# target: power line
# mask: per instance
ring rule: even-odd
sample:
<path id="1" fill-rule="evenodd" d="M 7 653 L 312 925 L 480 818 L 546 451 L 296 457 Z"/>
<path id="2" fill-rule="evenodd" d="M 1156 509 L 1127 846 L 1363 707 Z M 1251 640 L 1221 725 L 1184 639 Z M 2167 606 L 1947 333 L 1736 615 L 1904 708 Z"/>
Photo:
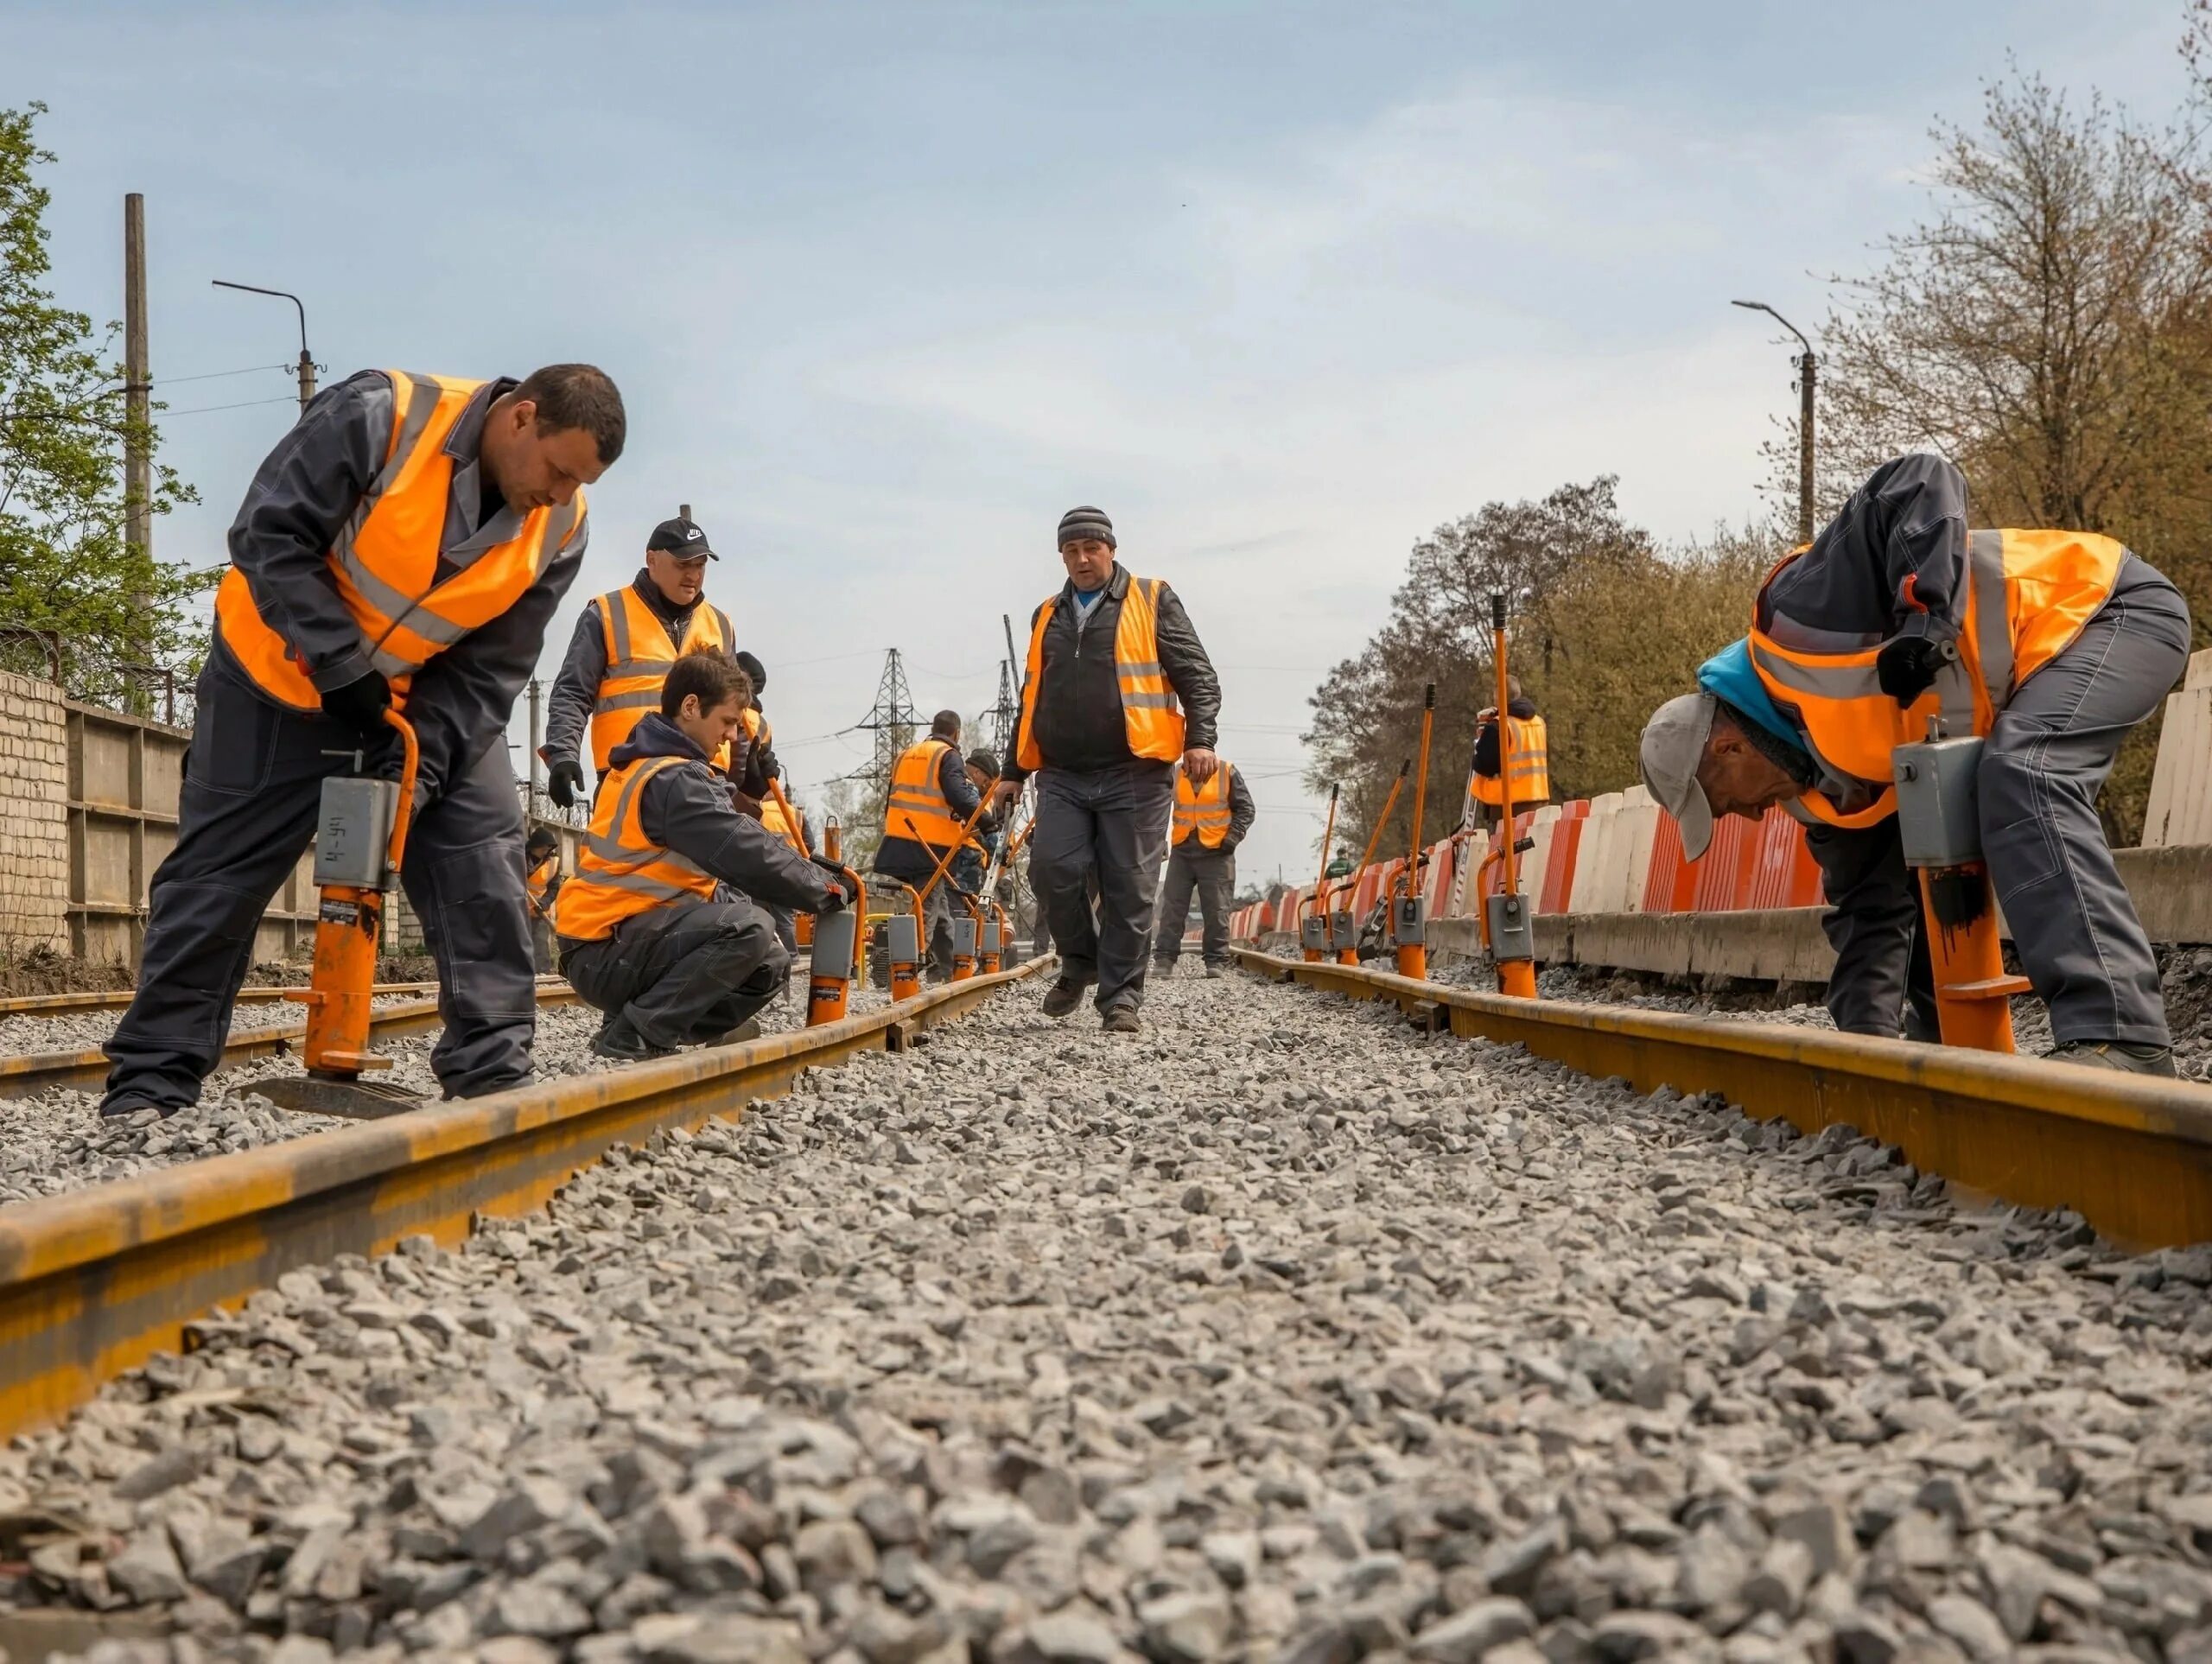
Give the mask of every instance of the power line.
<path id="1" fill-rule="evenodd" d="M 228 410 L 275 403 L 296 403 L 296 397 L 292 394 L 277 397 L 248 401 L 208 407 L 194 407 L 180 410 L 166 410 L 162 413 L 164 417 Z"/>

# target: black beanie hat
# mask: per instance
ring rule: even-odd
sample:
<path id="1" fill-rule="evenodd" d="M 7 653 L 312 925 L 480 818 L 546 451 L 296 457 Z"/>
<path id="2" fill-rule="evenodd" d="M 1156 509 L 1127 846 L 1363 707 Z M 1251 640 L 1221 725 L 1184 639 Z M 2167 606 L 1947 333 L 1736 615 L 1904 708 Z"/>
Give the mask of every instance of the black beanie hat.
<path id="1" fill-rule="evenodd" d="M 1096 538 L 1117 549 L 1118 546 L 1110 518 L 1096 506 L 1083 505 L 1069 510 L 1060 519 L 1057 546 L 1064 548 L 1069 542 L 1086 538 Z"/>

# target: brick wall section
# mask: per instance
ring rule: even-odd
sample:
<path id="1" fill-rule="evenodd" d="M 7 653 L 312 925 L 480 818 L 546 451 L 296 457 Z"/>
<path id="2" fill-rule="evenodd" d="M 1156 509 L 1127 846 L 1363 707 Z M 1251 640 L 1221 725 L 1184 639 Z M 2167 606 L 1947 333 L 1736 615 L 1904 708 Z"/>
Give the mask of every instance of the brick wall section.
<path id="1" fill-rule="evenodd" d="M 67 951 L 69 881 L 67 744 L 62 690 L 50 683 L 0 672 L 0 785 L 4 787 L 4 812 L 0 812 L 0 949 L 18 952 L 41 946 Z"/>

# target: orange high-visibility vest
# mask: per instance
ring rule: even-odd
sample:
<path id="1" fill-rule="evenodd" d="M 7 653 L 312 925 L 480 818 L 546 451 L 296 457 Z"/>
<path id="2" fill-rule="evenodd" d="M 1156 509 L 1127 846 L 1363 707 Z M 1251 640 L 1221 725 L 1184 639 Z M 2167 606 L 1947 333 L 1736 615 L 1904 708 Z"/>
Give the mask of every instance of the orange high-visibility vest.
<path id="1" fill-rule="evenodd" d="M 883 836 L 919 841 L 940 851 L 960 843 L 963 837 L 963 819 L 955 813 L 939 782 L 939 759 L 956 748 L 942 740 L 926 738 L 902 752 L 894 766 L 886 804 Z"/>
<path id="2" fill-rule="evenodd" d="M 1507 715 L 1500 736 L 1502 774 L 1488 777 L 1470 772 L 1469 792 L 1471 801 L 1501 809 L 1506 801 L 1505 788 L 1510 780 L 1511 801 L 1516 807 L 1548 802 L 1548 729 L 1541 715 L 1523 720 Z"/>
<path id="3" fill-rule="evenodd" d="M 761 801 L 763 827 L 783 840 L 801 854 L 806 854 L 802 832 L 784 813 L 781 804 L 773 792 Z"/>
<path id="4" fill-rule="evenodd" d="M 538 918 L 550 918 L 551 907 L 548 900 L 548 892 L 553 879 L 559 870 L 559 857 L 557 854 L 543 859 L 526 878 L 526 899 L 532 915 Z"/>
<path id="5" fill-rule="evenodd" d="M 1166 761 L 1178 760 L 1185 749 L 1185 719 L 1159 660 L 1157 607 L 1161 581 L 1130 576 L 1120 610 L 1115 639 L 1117 682 L 1128 746 L 1135 757 Z M 1041 688 L 1043 641 L 1059 596 L 1046 600 L 1036 617 L 1027 652 L 1027 676 L 1017 735 L 1016 757 L 1022 768 L 1033 770 L 1043 765 L 1033 733 L 1034 704 Z"/>
<path id="6" fill-rule="evenodd" d="M 595 696 L 590 733 L 595 775 L 606 773 L 613 750 L 627 739 L 646 710 L 658 708 L 662 687 L 677 658 L 700 647 L 731 651 L 734 636 L 727 615 L 702 600 L 692 609 L 681 644 L 671 641 L 665 623 L 629 586 L 594 598 L 591 604 L 599 613 L 608 660 Z M 726 767 L 728 760 L 727 749 L 716 753 L 715 764 Z"/>
<path id="7" fill-rule="evenodd" d="M 1178 769 L 1175 780 L 1175 800 L 1172 826 L 1172 842 L 1179 846 L 1195 835 L 1201 845 L 1209 849 L 1217 849 L 1224 842 L 1230 825 L 1230 765 L 1224 760 L 1204 786 L 1193 788 L 1184 771 Z"/>
<path id="8" fill-rule="evenodd" d="M 1968 570 L 1956 658 L 1940 670 L 1934 684 L 1908 709 L 1881 691 L 1875 664 L 1885 637 L 1840 645 L 1834 632 L 1815 631 L 1772 612 L 1767 598 L 1776 575 L 1808 551 L 1796 550 L 1770 571 L 1755 602 L 1749 645 L 1753 665 L 1769 695 L 1802 734 L 1822 778 L 1821 785 L 1784 805 L 1799 820 L 1851 827 L 1872 826 L 1895 811 L 1891 753 L 1896 746 L 1924 738 L 1930 717 L 1941 717 L 1952 736 L 1986 735 L 2017 688 L 2069 645 L 2108 597 L 2127 549 L 2109 537 L 2063 530 L 1982 530 L 1967 533 Z M 1835 799 L 1855 782 L 1877 790 L 1861 810 L 1845 810 Z"/>
<path id="9" fill-rule="evenodd" d="M 537 509 L 524 517 L 514 538 L 482 552 L 442 582 L 436 575 L 454 463 L 445 444 L 480 382 L 386 372 L 394 388 L 394 423 L 384 465 L 327 555 L 341 600 L 359 632 L 361 650 L 391 683 L 394 707 L 404 709 L 411 675 L 447 649 L 506 612 L 531 587 L 545 559 L 569 543 L 584 520 L 587 506 L 581 489 L 568 505 Z M 296 709 L 318 710 L 321 697 L 292 648 L 259 613 L 244 574 L 233 565 L 218 588 L 216 626 L 232 657 L 264 694 Z"/>
<path id="10" fill-rule="evenodd" d="M 557 903 L 558 929 L 563 937 L 588 941 L 605 939 L 629 918 L 658 906 L 706 902 L 715 896 L 718 881 L 683 855 L 652 844 L 644 832 L 641 817 L 644 787 L 658 772 L 687 761 L 681 757 L 660 756 L 632 759 L 604 779 L 598 792 L 591 830 L 581 846 L 577 873 L 563 885 Z"/>

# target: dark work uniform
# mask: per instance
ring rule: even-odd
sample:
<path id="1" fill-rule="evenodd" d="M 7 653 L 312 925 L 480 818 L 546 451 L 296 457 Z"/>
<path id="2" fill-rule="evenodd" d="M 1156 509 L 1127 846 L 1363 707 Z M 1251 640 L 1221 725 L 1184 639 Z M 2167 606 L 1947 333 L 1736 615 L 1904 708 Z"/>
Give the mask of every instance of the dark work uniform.
<path id="1" fill-rule="evenodd" d="M 1081 617 L 1071 582 L 1061 591 L 1042 640 L 1039 688 L 1024 689 L 1040 763 L 1035 829 L 1030 836 L 1031 879 L 1068 978 L 1097 984 L 1094 1001 L 1101 1012 L 1141 1000 L 1160 871 L 1173 806 L 1173 762 L 1137 758 L 1129 747 L 1114 655 L 1115 635 L 1131 577 L 1118 562 L 1087 619 Z M 1186 748 L 1213 748 L 1220 703 L 1218 681 L 1178 595 L 1163 582 L 1158 595 L 1157 637 L 1161 672 L 1183 709 Z M 1029 773 L 1016 759 L 1007 766 L 1005 778 L 1020 781 Z"/>
<path id="2" fill-rule="evenodd" d="M 874 872 L 917 889 L 928 883 L 944 849 L 907 836 L 885 832 L 872 866 Z M 956 904 L 952 887 L 958 880 L 950 873 L 933 888 L 924 900 L 924 923 L 927 931 L 926 955 L 932 975 L 940 981 L 950 979 L 952 969 L 952 922 Z M 939 756 L 937 783 L 954 816 L 963 822 L 975 811 L 981 796 L 968 778 L 958 746 L 948 740 L 949 748 Z"/>
<path id="3" fill-rule="evenodd" d="M 818 867 L 763 825 L 731 805 L 727 781 L 673 722 L 652 711 L 609 756 L 612 769 L 639 758 L 680 756 L 691 765 L 664 769 L 644 784 L 639 805 L 639 826 L 651 844 L 683 856 L 721 883 L 714 899 L 658 905 L 624 919 L 609 937 L 594 942 L 561 938 L 561 969 L 584 1001 L 610 1016 L 622 1015 L 648 1044 L 666 1048 L 714 1041 L 752 1016 L 781 988 L 790 961 L 767 910 L 771 905 L 822 913 L 842 904 L 842 892 Z M 571 889 L 594 882 L 585 871 L 570 880 Z"/>
<path id="4" fill-rule="evenodd" d="M 1194 893 L 1199 901 L 1202 925 L 1201 954 L 1206 966 L 1225 968 L 1230 963 L 1229 941 L 1230 914 L 1236 886 L 1235 853 L 1256 816 L 1256 805 L 1242 773 L 1224 762 L 1220 766 L 1229 770 L 1229 827 L 1221 844 L 1210 849 L 1195 832 L 1172 845 L 1160 896 L 1160 910 L 1154 933 L 1154 962 L 1162 972 L 1171 972 L 1179 956 L 1188 912 Z"/>
<path id="5" fill-rule="evenodd" d="M 609 649 L 598 607 L 585 606 L 548 696 L 545 733 L 539 755 L 550 764 L 564 759 L 591 760 L 590 723 L 609 662 Z M 659 621 L 671 643 L 683 643 L 696 610 L 707 604 L 703 597 L 685 607 L 670 601 L 642 568 L 628 587 Z M 742 730 L 733 740 L 733 774 L 740 772 L 735 754 L 747 743 Z"/>
<path id="6" fill-rule="evenodd" d="M 197 712 L 180 796 L 178 842 L 156 873 L 137 994 L 108 1045 L 107 1108 L 150 1105 L 168 1113 L 193 1104 L 219 1058 L 263 913 L 314 837 L 323 778 L 352 770 L 353 730 L 264 696 L 226 650 L 219 631 L 197 685 Z M 401 879 L 438 966 L 444 1029 L 430 1061 L 448 1096 L 475 1096 L 529 1080 L 536 1016 L 533 960 L 524 888 L 523 810 L 503 741 L 514 701 L 536 663 L 547 625 L 581 567 L 587 530 L 581 519 L 558 551 L 548 549 L 533 584 L 510 609 L 448 648 L 413 676 L 404 709 L 421 746 L 416 812 Z M 393 430 L 393 387 L 382 372 L 364 372 L 321 392 L 257 471 L 227 539 L 258 612 L 298 654 L 318 691 L 345 685 L 370 669 L 359 629 L 340 600 L 327 551 L 383 467 Z M 523 521 L 480 471 L 478 449 L 488 407 L 517 384 L 499 379 L 477 391 L 446 441 L 454 463 L 438 556 L 440 577 L 516 537 Z"/>

